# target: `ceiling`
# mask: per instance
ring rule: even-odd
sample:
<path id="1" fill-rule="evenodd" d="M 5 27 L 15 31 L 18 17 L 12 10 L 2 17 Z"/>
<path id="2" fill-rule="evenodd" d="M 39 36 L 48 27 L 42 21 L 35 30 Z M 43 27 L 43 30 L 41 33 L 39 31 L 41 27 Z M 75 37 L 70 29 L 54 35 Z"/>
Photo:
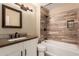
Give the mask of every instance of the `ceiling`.
<path id="1" fill-rule="evenodd" d="M 53 9 L 54 8 L 56 8 L 61 6 L 66 3 L 41 3 L 40 5 L 48 9 L 49 11 Z"/>

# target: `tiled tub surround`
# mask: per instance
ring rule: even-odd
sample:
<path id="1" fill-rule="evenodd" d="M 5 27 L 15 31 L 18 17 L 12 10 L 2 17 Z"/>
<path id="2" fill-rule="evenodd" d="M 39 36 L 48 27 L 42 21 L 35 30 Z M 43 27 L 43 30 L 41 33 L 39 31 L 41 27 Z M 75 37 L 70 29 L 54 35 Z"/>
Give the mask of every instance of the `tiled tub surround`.
<path id="1" fill-rule="evenodd" d="M 47 26 L 49 22 L 49 12 L 46 8 L 42 7 L 41 8 L 41 13 L 40 26 L 40 38 L 39 42 L 43 41 L 43 40 L 47 39 Z"/>
<path id="2" fill-rule="evenodd" d="M 79 40 L 79 10 L 78 12 L 79 9 L 75 9 L 67 11 L 60 13 L 60 14 L 53 17 L 51 17 L 51 20 L 50 18 L 49 23 L 47 27 L 48 29 L 48 39 L 51 39 L 61 41 L 73 43 L 77 43 Z M 71 31 L 68 27 L 67 29 L 67 21 L 70 20 L 74 20 L 74 27 Z"/>

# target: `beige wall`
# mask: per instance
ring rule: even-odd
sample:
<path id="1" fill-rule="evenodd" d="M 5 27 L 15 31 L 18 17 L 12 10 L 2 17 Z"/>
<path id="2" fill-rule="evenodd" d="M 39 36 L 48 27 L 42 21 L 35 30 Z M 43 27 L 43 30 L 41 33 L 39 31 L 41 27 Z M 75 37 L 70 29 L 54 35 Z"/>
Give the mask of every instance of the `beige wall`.
<path id="1" fill-rule="evenodd" d="M 4 4 L 10 6 L 11 7 L 22 11 L 22 19 L 23 23 L 22 21 L 23 26 L 22 29 L 16 28 L 2 28 L 2 4 L 0 4 L 0 34 L 4 34 L 13 33 L 17 32 L 26 33 L 30 35 L 37 35 L 36 28 L 36 14 L 35 10 L 36 10 L 34 6 L 33 5 L 34 12 L 32 13 L 29 11 L 24 11 L 22 10 L 17 6 L 13 4 Z M 31 5 L 31 4 L 30 3 L 30 5 Z"/>
<path id="2" fill-rule="evenodd" d="M 37 14 L 36 12 L 36 20 L 37 18 L 36 22 L 37 32 L 37 34 L 39 37 L 40 39 L 40 5 L 38 4 L 36 4 L 36 10 Z"/>

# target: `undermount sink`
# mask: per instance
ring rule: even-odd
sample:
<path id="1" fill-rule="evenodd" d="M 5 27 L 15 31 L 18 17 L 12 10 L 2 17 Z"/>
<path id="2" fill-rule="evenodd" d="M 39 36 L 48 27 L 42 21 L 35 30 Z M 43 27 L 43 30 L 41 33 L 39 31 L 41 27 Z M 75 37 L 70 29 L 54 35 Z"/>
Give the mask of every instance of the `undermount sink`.
<path id="1" fill-rule="evenodd" d="M 27 39 L 27 37 L 21 37 L 19 38 L 10 39 L 7 41 L 19 41 L 20 40 Z"/>

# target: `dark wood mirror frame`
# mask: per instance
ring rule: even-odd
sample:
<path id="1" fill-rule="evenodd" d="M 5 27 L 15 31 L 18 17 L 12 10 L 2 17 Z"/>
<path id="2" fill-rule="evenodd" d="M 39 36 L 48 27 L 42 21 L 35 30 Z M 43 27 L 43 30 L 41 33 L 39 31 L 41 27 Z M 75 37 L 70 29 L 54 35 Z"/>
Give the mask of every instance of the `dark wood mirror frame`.
<path id="1" fill-rule="evenodd" d="M 2 5 L 2 28 L 22 28 L 22 12 L 11 7 L 4 5 Z M 15 12 L 19 13 L 19 26 L 14 26 L 8 25 L 7 27 L 6 22 L 6 8 Z"/>

